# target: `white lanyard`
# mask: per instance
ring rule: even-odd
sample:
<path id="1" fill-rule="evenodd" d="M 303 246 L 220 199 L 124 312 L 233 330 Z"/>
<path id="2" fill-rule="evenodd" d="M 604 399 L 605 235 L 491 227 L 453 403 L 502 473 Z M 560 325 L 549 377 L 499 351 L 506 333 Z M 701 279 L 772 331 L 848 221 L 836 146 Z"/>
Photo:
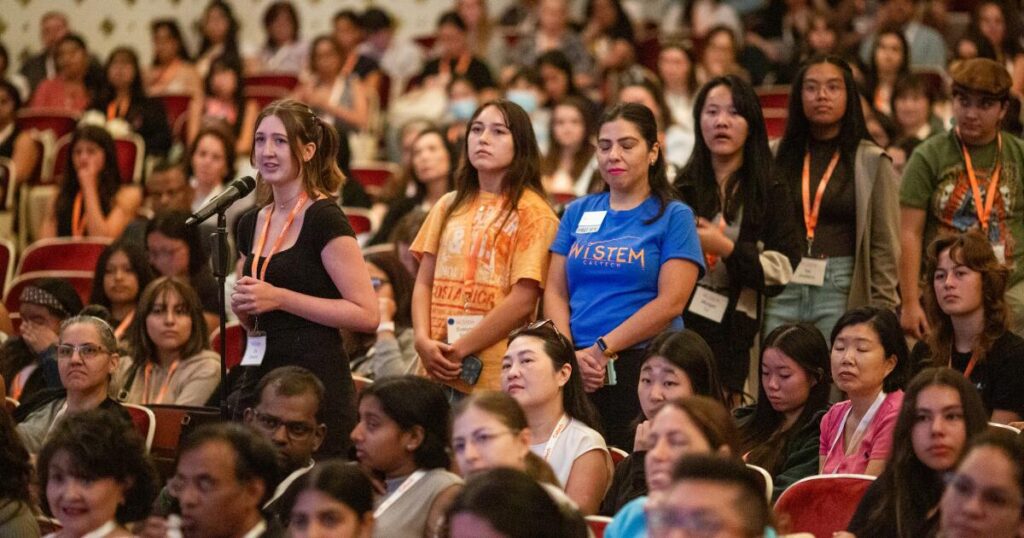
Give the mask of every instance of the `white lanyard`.
<path id="1" fill-rule="evenodd" d="M 560 418 L 546 444 L 543 454 L 543 459 L 548 462 L 553 451 L 558 438 L 568 426 L 570 419 L 567 414 L 563 414 L 561 418 Z"/>
<path id="2" fill-rule="evenodd" d="M 82 536 L 82 538 L 100 538 L 105 537 L 112 533 L 117 527 L 116 523 L 113 519 L 102 526 Z"/>
<path id="3" fill-rule="evenodd" d="M 856 449 L 865 434 L 867 429 L 886 397 L 886 393 L 881 390 L 875 400 L 861 419 L 850 441 L 849 448 Z M 826 457 L 827 462 L 833 450 L 843 436 L 845 431 L 845 425 L 852 408 L 852 404 L 844 414 L 837 433 L 832 442 Z M 834 473 L 838 471 L 839 465 L 831 472 Z M 848 454 L 850 450 L 844 450 L 844 454 Z"/>
<path id="4" fill-rule="evenodd" d="M 405 493 L 415 484 L 425 476 L 428 471 L 421 469 L 415 472 L 411 475 L 401 484 L 397 490 L 393 493 L 378 506 L 374 512 L 374 518 L 377 519 Z"/>

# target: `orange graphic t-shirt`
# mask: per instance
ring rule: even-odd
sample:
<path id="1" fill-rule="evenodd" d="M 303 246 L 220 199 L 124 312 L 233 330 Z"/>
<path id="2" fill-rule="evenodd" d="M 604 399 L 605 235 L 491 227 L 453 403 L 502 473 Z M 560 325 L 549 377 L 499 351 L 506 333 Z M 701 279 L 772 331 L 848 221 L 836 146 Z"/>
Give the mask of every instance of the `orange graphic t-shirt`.
<path id="1" fill-rule="evenodd" d="M 447 323 L 449 316 L 466 315 L 485 315 L 506 297 L 515 283 L 522 279 L 536 280 L 543 287 L 549 263 L 549 248 L 556 234 L 559 222 L 547 201 L 535 192 L 527 190 L 522 196 L 515 211 L 508 213 L 505 207 L 506 197 L 482 192 L 445 220 L 445 214 L 454 199 L 455 192 L 447 193 L 432 209 L 410 248 L 418 259 L 425 253 L 433 254 L 436 258 L 430 310 L 430 337 L 448 343 Z M 507 343 L 503 339 L 476 354 L 484 365 L 477 385 L 469 386 L 460 380 L 443 382 L 462 392 L 469 393 L 475 390 L 500 390 L 500 365 Z"/>

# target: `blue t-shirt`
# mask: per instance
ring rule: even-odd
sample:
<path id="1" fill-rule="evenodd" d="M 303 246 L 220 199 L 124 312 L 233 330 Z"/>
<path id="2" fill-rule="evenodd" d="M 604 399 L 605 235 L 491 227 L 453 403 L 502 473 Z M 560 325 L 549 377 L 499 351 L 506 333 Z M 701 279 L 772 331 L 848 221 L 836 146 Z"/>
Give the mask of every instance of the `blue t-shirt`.
<path id="1" fill-rule="evenodd" d="M 661 217 L 651 224 L 643 224 L 656 215 L 659 207 L 658 199 L 652 196 L 634 209 L 623 211 L 610 210 L 608 192 L 583 197 L 570 204 L 561 220 L 551 251 L 566 257 L 567 286 L 570 300 L 570 327 L 575 345 L 582 348 L 591 346 L 600 337 L 608 333 L 657 296 L 659 272 L 662 264 L 669 259 L 680 258 L 698 264 L 700 275 L 704 273 L 703 257 L 692 210 L 680 201 L 670 201 Z M 588 212 L 606 212 L 597 230 L 580 233 L 580 222 Z M 682 309 L 672 324 L 673 328 L 682 329 Z"/>
<path id="2" fill-rule="evenodd" d="M 605 529 L 604 538 L 626 538 L 645 537 L 648 535 L 647 530 L 647 523 L 644 510 L 647 499 L 647 496 L 641 496 L 631 501 L 622 507 L 614 516 L 612 520 Z"/>

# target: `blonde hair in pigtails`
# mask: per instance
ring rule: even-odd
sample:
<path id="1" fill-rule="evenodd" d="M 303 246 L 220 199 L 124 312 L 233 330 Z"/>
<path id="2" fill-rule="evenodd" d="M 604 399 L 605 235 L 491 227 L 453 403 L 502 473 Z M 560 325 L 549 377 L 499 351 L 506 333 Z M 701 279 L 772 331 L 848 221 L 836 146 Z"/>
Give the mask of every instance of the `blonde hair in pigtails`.
<path id="1" fill-rule="evenodd" d="M 336 196 L 345 178 L 336 161 L 339 141 L 338 134 L 334 127 L 317 116 L 307 104 L 291 99 L 283 99 L 270 103 L 259 115 L 256 121 L 257 130 L 263 120 L 271 115 L 277 117 L 284 125 L 291 154 L 293 169 L 297 170 L 305 191 L 310 197 L 329 196 Z M 266 205 L 273 202 L 273 192 L 260 180 L 258 194 L 259 204 Z M 314 144 L 315 150 L 309 161 L 302 162 L 301 157 L 307 144 Z M 255 142 L 249 160 L 255 167 Z"/>

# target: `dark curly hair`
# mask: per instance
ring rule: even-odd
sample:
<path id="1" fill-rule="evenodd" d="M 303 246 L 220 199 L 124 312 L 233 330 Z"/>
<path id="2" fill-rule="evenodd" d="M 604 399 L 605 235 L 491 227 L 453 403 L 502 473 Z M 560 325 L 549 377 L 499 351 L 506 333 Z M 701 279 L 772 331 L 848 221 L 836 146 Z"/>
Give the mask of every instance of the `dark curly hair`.
<path id="1" fill-rule="evenodd" d="M 119 524 L 145 518 L 158 492 L 155 470 L 145 454 L 145 443 L 128 421 L 111 411 L 100 409 L 95 409 L 71 416 L 57 424 L 39 454 L 37 469 L 39 474 L 41 504 L 46 515 L 52 515 L 46 495 L 46 485 L 50 477 L 50 464 L 56 455 L 63 452 L 69 457 L 72 467 L 70 473 L 74 476 L 86 480 L 109 478 L 127 486 L 124 495 L 124 503 L 118 507 L 115 516 Z"/>

